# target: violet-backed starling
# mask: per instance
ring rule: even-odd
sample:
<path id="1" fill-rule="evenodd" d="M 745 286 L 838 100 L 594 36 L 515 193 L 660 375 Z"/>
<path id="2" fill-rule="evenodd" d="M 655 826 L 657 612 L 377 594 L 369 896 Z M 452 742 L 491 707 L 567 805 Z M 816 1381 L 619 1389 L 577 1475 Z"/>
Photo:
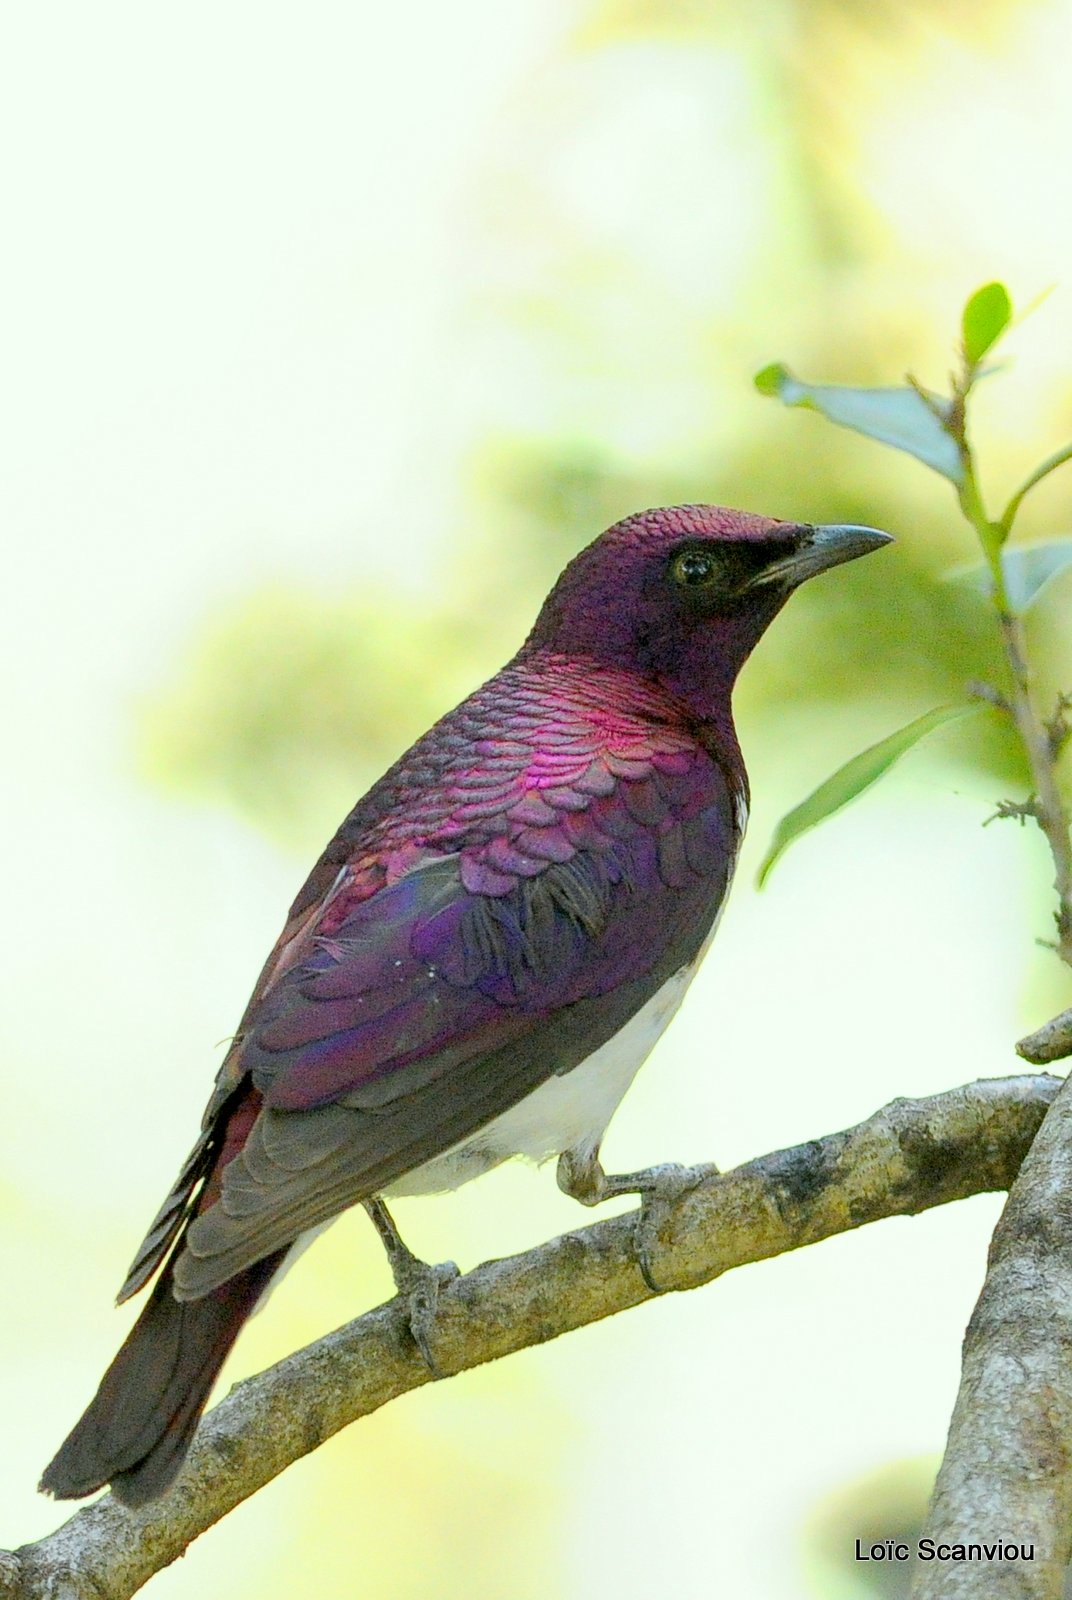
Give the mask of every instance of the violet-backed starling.
<path id="1" fill-rule="evenodd" d="M 122 1302 L 156 1277 L 149 1299 L 89 1407 L 43 1475 L 42 1488 L 60 1497 L 81 1497 L 110 1482 L 118 1499 L 135 1506 L 159 1496 L 179 1470 L 213 1383 L 240 1329 L 306 1234 L 363 1201 L 388 1245 L 399 1286 L 415 1289 L 414 1330 L 429 1360 L 430 1285 L 395 1233 L 381 1197 L 451 1189 L 518 1153 L 538 1161 L 558 1155 L 561 1186 L 590 1204 L 610 1194 L 674 1186 L 670 1168 L 608 1178 L 598 1148 L 617 1103 L 679 1005 L 717 922 L 745 824 L 749 789 L 730 707 L 737 672 L 790 593 L 804 580 L 888 542 L 869 527 L 800 525 L 702 505 L 645 511 L 616 524 L 580 553 L 561 574 L 517 656 L 410 748 L 355 807 L 314 867 L 261 974 L 217 1079 L 198 1139 L 136 1257 L 119 1297 Z"/>

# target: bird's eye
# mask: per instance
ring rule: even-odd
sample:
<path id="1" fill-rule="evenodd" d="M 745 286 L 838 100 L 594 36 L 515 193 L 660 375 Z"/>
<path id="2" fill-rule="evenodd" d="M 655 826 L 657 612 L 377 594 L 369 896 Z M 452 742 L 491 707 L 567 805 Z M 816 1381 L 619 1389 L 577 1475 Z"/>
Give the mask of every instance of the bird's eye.
<path id="1" fill-rule="evenodd" d="M 674 582 L 683 587 L 693 587 L 710 583 L 717 573 L 718 565 L 713 555 L 703 551 L 692 550 L 682 552 L 676 556 L 671 565 L 671 575 Z"/>

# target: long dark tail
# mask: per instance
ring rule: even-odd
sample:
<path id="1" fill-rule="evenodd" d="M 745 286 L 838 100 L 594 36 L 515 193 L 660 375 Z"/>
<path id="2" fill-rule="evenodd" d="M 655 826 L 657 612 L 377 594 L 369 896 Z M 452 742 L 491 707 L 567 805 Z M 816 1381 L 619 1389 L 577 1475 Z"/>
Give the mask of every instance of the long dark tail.
<path id="1" fill-rule="evenodd" d="M 214 1382 L 240 1330 L 287 1252 L 283 1249 L 258 1262 L 201 1299 L 179 1303 L 173 1296 L 171 1261 L 164 1268 L 143 1311 L 102 1380 L 95 1398 L 45 1471 L 40 1488 L 59 1498 L 81 1498 L 110 1482 L 113 1494 L 127 1506 L 140 1506 L 161 1495 L 179 1471 Z"/>

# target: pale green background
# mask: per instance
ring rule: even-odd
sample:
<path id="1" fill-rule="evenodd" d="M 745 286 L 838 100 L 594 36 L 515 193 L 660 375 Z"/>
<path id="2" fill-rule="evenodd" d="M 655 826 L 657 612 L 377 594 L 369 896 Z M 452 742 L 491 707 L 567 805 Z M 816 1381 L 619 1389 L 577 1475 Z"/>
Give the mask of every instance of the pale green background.
<path id="1" fill-rule="evenodd" d="M 3 351 L 6 941 L 0 1203 L 6 1289 L 0 1374 L 0 1545 L 18 1545 L 60 1520 L 33 1485 L 129 1325 L 110 1298 L 195 1130 L 220 1051 L 305 868 L 357 793 L 412 736 L 516 646 L 561 562 L 612 518 L 641 505 L 701 497 L 786 516 L 877 520 L 899 536 L 898 550 L 826 579 L 796 600 L 751 663 L 737 709 L 756 796 L 751 837 L 719 940 L 683 1011 L 616 1119 L 605 1154 L 619 1169 L 662 1159 L 735 1161 L 850 1124 L 889 1099 L 1015 1069 L 1011 1040 L 1069 998 L 1056 963 L 1032 942 L 1048 932 L 1047 859 L 1031 832 L 978 825 L 1019 780 L 1007 745 L 974 731 L 941 733 L 866 800 L 795 848 L 759 897 L 751 879 L 776 818 L 837 763 L 990 666 L 983 614 L 935 578 L 967 554 L 947 486 L 915 464 L 757 398 L 750 373 L 775 357 L 828 381 L 943 380 L 964 295 L 1003 275 L 1021 304 L 1060 286 L 1007 342 L 1013 365 L 978 397 L 986 481 L 1010 484 L 1072 430 L 1068 375 L 1072 3 L 910 3 L 456 0 L 451 4 L 103 4 L 13 8 L 0 38 L 0 159 L 4 167 Z M 823 1563 L 850 1553 L 849 1529 L 881 1535 L 923 1478 L 889 1466 L 940 1450 L 996 1198 L 880 1226 L 750 1270 L 400 1401 L 291 1470 L 150 1584 L 150 1595 L 462 1600 L 726 1593 L 752 1600 L 871 1593 Z M 389 1280 L 365 1220 L 352 1217 L 315 1247 L 242 1340 L 224 1381 L 249 1373 L 384 1297 Z M 415 1248 L 468 1266 L 586 1221 L 541 1172 L 514 1167 L 453 1196 L 398 1207 Z M 1050 671 L 1067 670 L 1067 586 L 1054 589 L 1035 630 Z M 1053 480 L 1024 516 L 1025 535 L 1068 531 L 1068 480 Z"/>

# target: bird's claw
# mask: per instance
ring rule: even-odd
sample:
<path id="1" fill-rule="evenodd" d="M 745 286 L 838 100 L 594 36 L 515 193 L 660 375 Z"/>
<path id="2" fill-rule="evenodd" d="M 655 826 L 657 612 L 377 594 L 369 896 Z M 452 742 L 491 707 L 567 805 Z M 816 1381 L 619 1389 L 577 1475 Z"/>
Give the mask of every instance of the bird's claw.
<path id="1" fill-rule="evenodd" d="M 663 1163 L 631 1173 L 610 1175 L 605 1173 L 595 1153 L 569 1151 L 560 1155 L 557 1175 L 560 1188 L 583 1204 L 591 1206 L 623 1194 L 640 1194 L 641 1207 L 634 1231 L 634 1249 L 638 1267 L 646 1285 L 654 1293 L 665 1292 L 652 1271 L 652 1256 L 659 1243 L 659 1235 L 671 1212 L 682 1196 L 718 1170 L 710 1165 L 689 1168 L 677 1163 Z"/>
<path id="2" fill-rule="evenodd" d="M 437 1379 L 446 1376 L 435 1358 L 432 1345 L 441 1290 L 445 1288 L 460 1275 L 458 1266 L 452 1261 L 429 1264 L 412 1257 L 395 1272 L 395 1281 L 399 1294 L 407 1303 L 409 1331 L 431 1376 Z"/>
<path id="3" fill-rule="evenodd" d="M 432 1348 L 440 1291 L 459 1276 L 459 1267 L 452 1261 L 431 1265 L 418 1258 L 403 1241 L 393 1220 L 382 1199 L 375 1197 L 364 1201 L 365 1208 L 374 1224 L 386 1251 L 397 1294 L 407 1302 L 409 1331 L 431 1376 L 438 1379 L 445 1375 L 435 1359 Z"/>
<path id="4" fill-rule="evenodd" d="M 634 1231 L 634 1248 L 640 1273 L 651 1292 L 657 1294 L 665 1292 L 665 1286 L 658 1282 L 652 1269 L 652 1257 L 659 1244 L 661 1231 L 678 1201 L 701 1181 L 702 1174 L 677 1163 L 664 1163 L 633 1176 L 646 1181 L 637 1185 L 641 1198 L 641 1207 Z"/>

